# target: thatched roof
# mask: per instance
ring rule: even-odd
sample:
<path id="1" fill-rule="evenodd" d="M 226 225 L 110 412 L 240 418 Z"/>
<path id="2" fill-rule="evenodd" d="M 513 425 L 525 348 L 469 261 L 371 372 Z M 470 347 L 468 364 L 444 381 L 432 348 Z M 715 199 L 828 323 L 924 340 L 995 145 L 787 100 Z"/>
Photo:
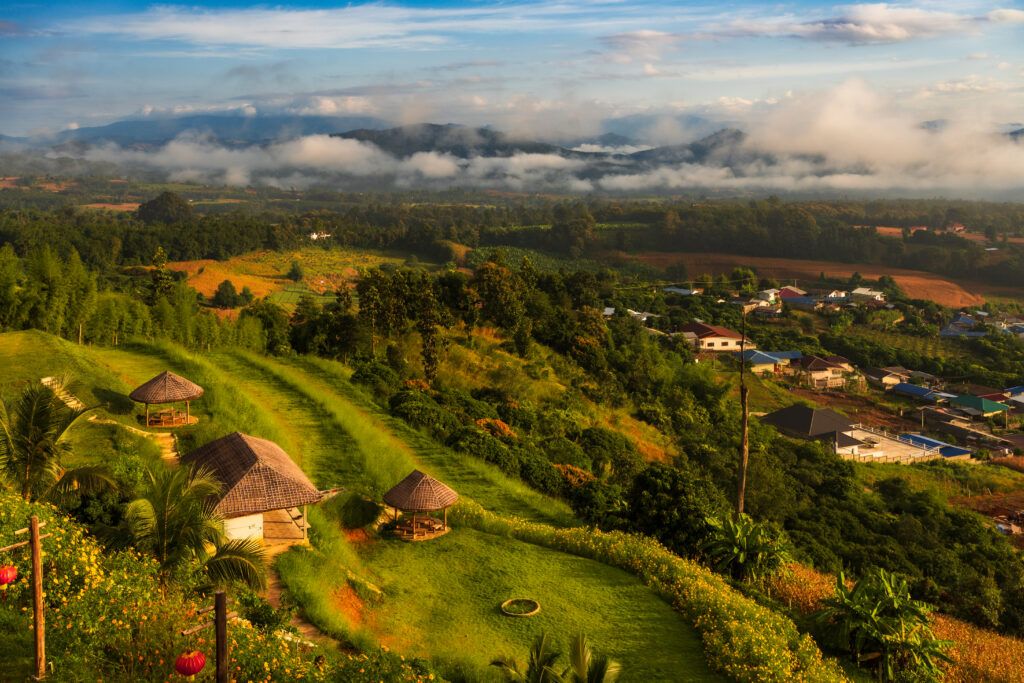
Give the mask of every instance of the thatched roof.
<path id="1" fill-rule="evenodd" d="M 321 499 L 321 494 L 287 453 L 273 442 L 236 432 L 207 444 L 182 457 L 181 463 L 210 469 L 224 486 L 215 510 L 225 517 L 236 517 L 315 503 Z"/>
<path id="2" fill-rule="evenodd" d="M 164 371 L 131 392 L 129 397 L 136 402 L 150 404 L 160 404 L 193 400 L 202 396 L 204 392 L 203 388 L 186 379 L 168 371 Z"/>
<path id="3" fill-rule="evenodd" d="M 458 500 L 458 496 L 452 489 L 435 479 L 415 469 L 414 471 L 390 490 L 383 497 L 384 502 L 392 507 L 405 511 L 431 511 L 450 507 Z"/>

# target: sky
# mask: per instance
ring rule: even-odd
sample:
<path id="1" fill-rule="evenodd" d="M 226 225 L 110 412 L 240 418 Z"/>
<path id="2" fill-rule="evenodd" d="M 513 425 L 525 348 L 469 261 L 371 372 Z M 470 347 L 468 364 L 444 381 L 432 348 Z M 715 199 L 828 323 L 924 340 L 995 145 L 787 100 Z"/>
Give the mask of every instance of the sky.
<path id="1" fill-rule="evenodd" d="M 689 138 L 686 114 L 751 125 L 786 113 L 786 125 L 798 127 L 802 111 L 860 112 L 886 120 L 963 120 L 1000 128 L 1024 123 L 1024 6 L 1019 2 L 948 2 L 925 0 L 903 4 L 834 4 L 826 2 L 649 2 L 645 0 L 556 0 L 552 2 L 409 2 L 252 4 L 234 1 L 180 4 L 113 0 L 106 2 L 9 0 L 0 7 L 0 133 L 11 135 L 45 134 L 133 117 L 236 110 L 246 114 L 365 115 L 401 123 L 430 121 L 488 125 L 536 138 L 556 140 L 599 133 L 608 120 L 639 114 L 651 117 L 643 136 L 652 144 L 676 142 Z"/>

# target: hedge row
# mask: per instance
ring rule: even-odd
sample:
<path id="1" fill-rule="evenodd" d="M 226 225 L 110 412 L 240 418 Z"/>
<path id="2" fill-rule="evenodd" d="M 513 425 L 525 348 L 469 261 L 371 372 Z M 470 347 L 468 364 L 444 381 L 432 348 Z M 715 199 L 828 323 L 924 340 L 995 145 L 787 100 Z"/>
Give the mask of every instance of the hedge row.
<path id="1" fill-rule="evenodd" d="M 739 682 L 795 682 L 818 683 L 847 680 L 838 665 L 825 659 L 810 635 L 800 633 L 791 619 L 758 604 L 734 590 L 720 577 L 695 562 L 678 557 L 657 542 L 644 536 L 620 532 L 605 532 L 584 528 L 559 529 L 518 519 L 497 516 L 473 502 L 462 501 L 452 511 L 452 520 L 489 533 L 502 535 L 601 562 L 630 572 L 657 591 L 691 622 L 701 635 L 709 666 Z"/>

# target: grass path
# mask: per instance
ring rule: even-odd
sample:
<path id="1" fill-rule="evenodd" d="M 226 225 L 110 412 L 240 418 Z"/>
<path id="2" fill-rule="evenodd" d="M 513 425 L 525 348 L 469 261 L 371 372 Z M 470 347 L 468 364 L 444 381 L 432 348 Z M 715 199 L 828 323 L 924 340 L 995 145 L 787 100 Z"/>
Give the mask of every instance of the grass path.
<path id="1" fill-rule="evenodd" d="M 454 668 L 489 677 L 487 662 L 499 653 L 522 655 L 538 631 L 547 629 L 563 640 L 581 628 L 628 667 L 624 681 L 670 680 L 677 681 L 716 680 L 707 669 L 699 637 L 672 608 L 630 574 L 600 563 L 471 529 L 462 529 L 425 545 L 386 540 L 357 544 L 359 571 L 384 589 L 383 601 L 366 601 L 361 627 L 401 651 L 438 658 Z M 455 455 L 439 447 L 429 448 L 429 440 L 375 409 L 347 383 L 299 360 L 282 361 L 235 352 L 215 355 L 212 360 L 232 376 L 240 389 L 273 411 L 273 419 L 287 433 L 302 434 L 303 465 L 314 473 L 328 470 L 347 477 L 385 448 L 403 460 L 438 472 L 468 495 L 464 484 L 474 489 L 472 497 L 488 507 L 493 501 L 516 512 L 532 510 L 514 493 L 495 497 L 500 483 L 461 463 L 450 464 Z M 304 553 L 289 559 L 289 582 L 303 574 L 307 592 L 312 585 L 330 610 L 344 588 L 344 581 L 337 580 L 348 566 L 329 552 L 316 558 Z M 542 619 L 512 620 L 497 613 L 498 602 L 514 595 L 531 595 L 545 603 Z M 335 431 L 346 431 L 350 440 L 348 458 L 337 458 L 332 445 Z"/>
<path id="2" fill-rule="evenodd" d="M 560 527 L 580 525 L 565 503 L 537 492 L 518 480 L 508 477 L 492 466 L 468 455 L 457 453 L 437 444 L 434 440 L 372 404 L 359 389 L 347 381 L 347 373 L 341 364 L 321 360 L 295 359 L 287 363 L 305 373 L 312 389 L 319 393 L 331 394 L 347 403 L 372 423 L 379 432 L 389 434 L 397 447 L 402 449 L 424 469 L 497 514 L 512 515 L 525 519 Z"/>

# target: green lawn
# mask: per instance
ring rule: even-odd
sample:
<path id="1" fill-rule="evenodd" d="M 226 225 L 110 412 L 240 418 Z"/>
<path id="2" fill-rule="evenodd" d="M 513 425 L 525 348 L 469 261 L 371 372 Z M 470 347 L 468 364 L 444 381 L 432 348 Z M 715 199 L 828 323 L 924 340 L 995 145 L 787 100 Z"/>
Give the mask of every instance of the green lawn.
<path id="1" fill-rule="evenodd" d="M 570 636 L 582 629 L 600 649 L 625 665 L 622 681 L 694 681 L 719 680 L 706 668 L 700 639 L 669 606 L 629 574 L 600 563 L 468 529 L 456 529 L 444 537 L 416 544 L 384 539 L 359 546 L 362 559 L 386 597 L 363 607 L 366 622 L 387 636 L 385 642 L 405 653 L 428 654 L 453 662 L 484 668 L 496 655 L 507 654 L 523 661 L 534 637 L 543 631 L 551 634 L 563 651 Z M 541 613 L 531 618 L 511 618 L 500 614 L 499 603 L 511 597 L 527 597 L 540 601 Z"/>
<path id="2" fill-rule="evenodd" d="M 389 541 L 350 545 L 324 509 L 311 514 L 316 551 L 292 551 L 277 559 L 287 585 L 310 619 L 330 632 L 366 646 L 378 638 L 400 650 L 438 657 L 452 666 L 495 675 L 485 664 L 502 652 L 523 659 L 532 637 L 543 628 L 563 642 L 580 628 L 627 666 L 626 680 L 715 680 L 706 669 L 700 638 L 679 614 L 632 575 L 596 562 L 503 537 L 461 528 L 431 543 L 407 544 Z M 166 368 L 197 381 L 207 392 L 193 407 L 201 425 L 182 432 L 195 444 L 237 430 L 274 439 L 291 454 L 320 486 L 342 486 L 377 494 L 416 466 L 436 474 L 466 497 L 496 512 L 561 526 L 577 523 L 566 505 L 532 490 L 471 456 L 452 452 L 374 406 L 360 389 L 348 383 L 349 370 L 338 363 L 305 359 L 273 359 L 242 352 L 189 353 L 171 344 L 136 343 L 116 348 L 81 347 L 37 333 L 0 334 L 0 358 L 14 370 L 1 378 L 0 391 L 8 394 L 19 385 L 67 368 L 79 379 L 78 395 L 88 403 L 108 403 L 98 414 L 133 425 L 140 409 L 124 402 L 124 393 Z M 351 623 L 332 602 L 339 588 L 369 582 L 383 586 L 384 600 L 367 604 L 366 623 Z M 89 457 L 117 452 L 118 427 L 82 422 L 71 439 Z M 497 604 L 516 594 L 540 599 L 543 612 L 534 619 L 512 619 L 498 615 Z"/>

